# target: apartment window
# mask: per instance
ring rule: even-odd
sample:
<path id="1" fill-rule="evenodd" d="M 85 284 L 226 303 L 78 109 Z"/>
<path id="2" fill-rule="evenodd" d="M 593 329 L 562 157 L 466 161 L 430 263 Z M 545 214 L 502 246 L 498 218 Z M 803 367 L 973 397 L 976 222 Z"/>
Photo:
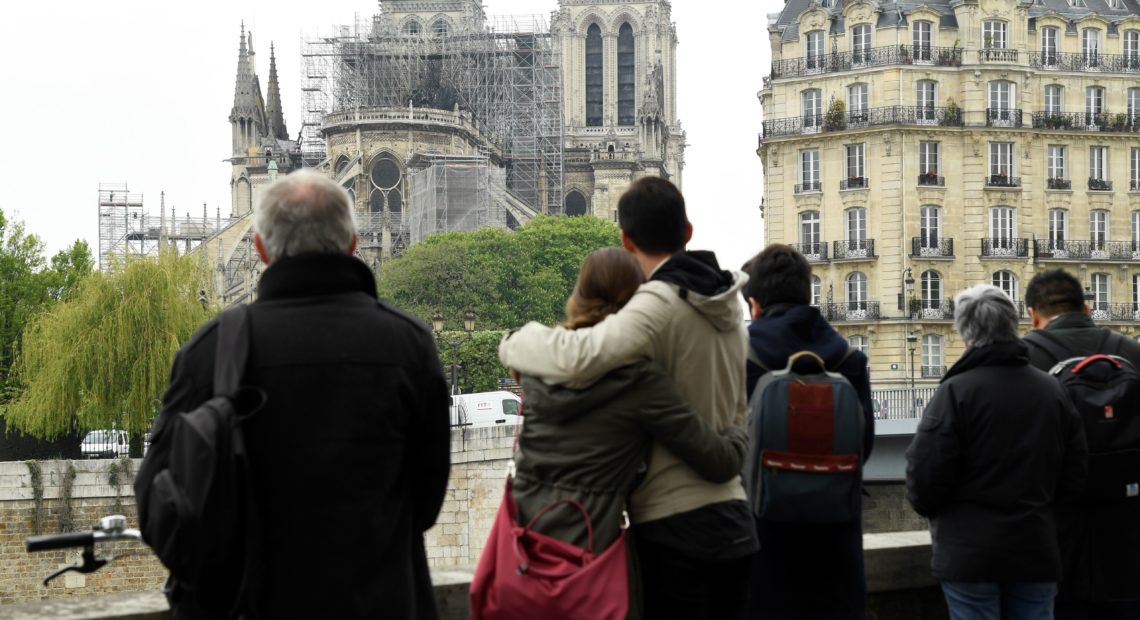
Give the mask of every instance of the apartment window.
<path id="1" fill-rule="evenodd" d="M 867 216 L 865 208 L 853 208 L 846 211 L 846 239 L 850 250 L 866 249 L 867 237 Z"/>
<path id="2" fill-rule="evenodd" d="M 1140 274 L 1134 274 L 1132 278 L 1132 305 L 1133 319 L 1135 320 L 1140 319 L 1140 292 Z"/>
<path id="3" fill-rule="evenodd" d="M 1093 295 L 1093 301 L 1092 306 L 1094 311 L 1107 312 L 1110 301 L 1110 276 L 1106 273 L 1093 273 L 1091 279 L 1091 291 Z M 1095 313 L 1093 319 L 1105 319 L 1109 317 L 1103 315 L 1098 317 Z"/>
<path id="4" fill-rule="evenodd" d="M 922 307 L 924 310 L 933 309 L 937 309 L 941 306 L 942 292 L 942 280 L 940 274 L 931 270 L 922 273 L 920 277 L 920 291 Z"/>
<path id="5" fill-rule="evenodd" d="M 1066 145 L 1049 145 L 1047 148 L 1047 175 L 1049 180 L 1063 180 L 1067 178 L 1066 167 Z M 1049 189 L 1064 189 L 1054 185 Z"/>
<path id="6" fill-rule="evenodd" d="M 867 118 L 868 100 L 868 88 L 866 84 L 860 83 L 848 86 L 847 91 L 847 108 L 849 121 L 853 123 L 862 122 L 866 122 Z"/>
<path id="7" fill-rule="evenodd" d="M 922 337 L 922 351 L 921 355 L 922 373 L 923 377 L 937 377 L 942 375 L 942 369 L 944 365 L 943 339 L 941 335 L 931 334 L 927 334 Z"/>
<path id="8" fill-rule="evenodd" d="M 600 127 L 603 123 L 603 84 L 604 80 L 603 69 L 603 42 L 600 27 L 596 24 L 591 24 L 587 30 L 586 43 L 586 116 L 587 127 Z"/>
<path id="9" fill-rule="evenodd" d="M 1130 152 L 1130 190 L 1135 191 L 1140 189 L 1140 148 L 1132 148 Z"/>
<path id="10" fill-rule="evenodd" d="M 1131 233 L 1132 251 L 1135 252 L 1140 250 L 1140 211 L 1131 211 Z"/>
<path id="11" fill-rule="evenodd" d="M 811 281 L 811 305 L 818 307 L 821 305 L 821 298 L 822 284 L 821 279 L 817 276 L 812 276 Z"/>
<path id="12" fill-rule="evenodd" d="M 1101 87 L 1090 87 L 1086 89 L 1086 117 L 1085 124 L 1091 126 L 1103 124 L 1104 102 L 1105 90 Z"/>
<path id="13" fill-rule="evenodd" d="M 871 25 L 864 24 L 856 26 L 851 30 L 851 40 L 852 62 L 856 64 L 866 63 L 870 58 L 870 52 L 872 44 L 871 37 Z"/>
<path id="14" fill-rule="evenodd" d="M 806 65 L 809 70 L 816 70 L 821 69 L 823 65 L 824 45 L 824 32 L 821 30 L 806 32 L 805 39 Z"/>
<path id="15" fill-rule="evenodd" d="M 989 83 L 989 108 L 1000 110 L 1007 110 L 1011 108 L 1015 91 L 1014 83 L 1007 81 L 994 81 Z"/>
<path id="16" fill-rule="evenodd" d="M 1094 249 L 1102 250 L 1109 237 L 1109 212 L 1105 210 L 1094 210 L 1090 212 L 1090 239 Z"/>
<path id="17" fill-rule="evenodd" d="M 1125 69 L 1134 70 L 1140 69 L 1140 31 L 1136 30 L 1125 30 L 1123 37 L 1123 50 L 1125 59 Z"/>
<path id="18" fill-rule="evenodd" d="M 1015 222 L 1015 210 L 1011 207 L 1002 206 L 990 208 L 990 237 L 995 240 L 1012 241 L 1016 235 Z"/>
<path id="19" fill-rule="evenodd" d="M 869 344 L 869 338 L 864 335 L 853 335 L 848 338 L 849 346 L 853 349 L 862 353 L 868 357 L 870 357 Z"/>
<path id="20" fill-rule="evenodd" d="M 941 237 L 941 216 L 939 207 L 931 205 L 927 205 L 920 208 L 920 248 L 937 248 Z"/>
<path id="21" fill-rule="evenodd" d="M 622 24 L 619 30 L 617 59 L 618 63 L 618 126 L 633 126 L 635 122 L 635 41 L 632 26 L 627 22 Z"/>
<path id="22" fill-rule="evenodd" d="M 1046 85 L 1044 92 L 1045 113 L 1058 114 L 1063 112 L 1063 87 L 1059 85 Z"/>
<path id="23" fill-rule="evenodd" d="M 1082 51 L 1084 60 L 1086 67 L 1095 67 L 1099 66 L 1100 45 L 1100 30 L 1091 28 L 1087 28 L 1082 31 Z"/>
<path id="24" fill-rule="evenodd" d="M 1102 146 L 1095 146 L 1090 147 L 1089 172 L 1090 179 L 1102 181 L 1107 180 L 1107 161 L 1108 147 Z"/>
<path id="25" fill-rule="evenodd" d="M 992 274 L 992 285 L 1002 290 L 1010 300 L 1016 302 L 1018 291 L 1018 282 L 1016 277 L 1012 272 L 1006 271 L 1000 271 Z"/>
<path id="26" fill-rule="evenodd" d="M 803 118 L 803 124 L 805 128 L 812 127 L 819 127 L 822 123 L 822 92 L 818 89 L 809 89 L 801 92 L 801 103 Z"/>
<path id="27" fill-rule="evenodd" d="M 816 257 L 821 254 L 821 223 L 819 211 L 808 211 L 800 214 L 800 241 L 802 253 L 806 256 Z"/>
<path id="28" fill-rule="evenodd" d="M 1049 250 L 1053 251 L 1066 249 L 1065 242 L 1068 237 L 1068 212 L 1064 209 L 1050 209 L 1048 213 L 1048 232 Z"/>
<path id="29" fill-rule="evenodd" d="M 918 21 L 913 24 L 912 30 L 913 59 L 920 61 L 930 61 L 932 58 L 932 23 L 928 21 Z"/>
<path id="30" fill-rule="evenodd" d="M 1046 27 L 1041 29 L 1040 43 L 1041 43 L 1042 64 L 1047 65 L 1053 65 L 1057 64 L 1058 41 L 1058 29 L 1054 27 Z"/>
<path id="31" fill-rule="evenodd" d="M 1129 88 L 1127 92 L 1127 114 L 1130 122 L 1134 123 L 1138 119 L 1140 119 L 1140 88 Z"/>
<path id="32" fill-rule="evenodd" d="M 846 146 L 846 169 L 848 181 L 851 182 L 857 179 L 861 181 L 865 177 L 864 156 L 864 144 L 852 144 Z"/>
<path id="33" fill-rule="evenodd" d="M 847 303 L 854 309 L 866 309 L 868 288 L 866 275 L 860 272 L 854 272 L 847 277 L 846 281 Z"/>
<path id="34" fill-rule="evenodd" d="M 916 101 L 918 109 L 918 120 L 936 121 L 937 117 L 935 112 L 935 108 L 937 99 L 937 82 L 932 80 L 919 80 L 916 84 Z"/>
<path id="35" fill-rule="evenodd" d="M 996 184 L 1003 183 L 1014 176 L 1014 158 L 1015 154 L 1014 143 L 1004 142 L 991 142 L 989 145 L 989 166 L 991 182 Z"/>
<path id="36" fill-rule="evenodd" d="M 937 176 L 940 169 L 940 143 L 931 141 L 921 141 L 919 144 L 919 171 L 921 175 Z"/>
<path id="37" fill-rule="evenodd" d="M 983 22 L 983 43 L 985 48 L 990 49 L 1004 49 L 1008 47 L 1007 22 L 990 20 Z"/>
<path id="38" fill-rule="evenodd" d="M 800 180 L 803 185 L 805 190 L 816 191 L 820 190 L 820 154 L 818 150 L 806 150 L 801 152 L 801 171 Z"/>

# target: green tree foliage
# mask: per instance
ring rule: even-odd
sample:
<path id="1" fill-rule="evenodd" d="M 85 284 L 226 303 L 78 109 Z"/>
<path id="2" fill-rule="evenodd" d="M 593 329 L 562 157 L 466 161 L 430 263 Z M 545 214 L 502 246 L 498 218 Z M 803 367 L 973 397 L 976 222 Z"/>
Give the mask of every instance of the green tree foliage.
<path id="1" fill-rule="evenodd" d="M 440 356 L 445 376 L 450 384 L 450 366 L 453 362 L 453 351 L 447 340 L 459 341 L 455 360 L 461 368 L 458 372 L 458 382 L 462 393 L 468 393 L 494 391 L 499 389 L 499 379 L 509 377 L 509 372 L 498 360 L 498 346 L 505 332 L 496 330 L 474 332 L 469 340 L 463 332 L 445 332 L 440 335 L 438 342 Z"/>
<path id="2" fill-rule="evenodd" d="M 436 235 L 413 247 L 402 257 L 383 264 L 378 277 L 381 296 L 427 322 L 436 311 L 444 315 L 450 328 L 457 327 L 464 311 L 473 310 L 477 315 L 477 328 L 481 330 L 506 330 L 534 320 L 550 324 L 563 320 L 565 302 L 572 291 L 581 263 L 590 252 L 601 247 L 616 245 L 620 241 L 616 225 L 591 217 L 541 217 L 533 220 L 514 233 L 496 229 L 485 229 L 474 232 L 456 232 Z"/>
<path id="3" fill-rule="evenodd" d="M 210 274 L 199 257 L 166 252 L 156 259 L 132 259 L 116 270 L 94 273 L 80 281 L 72 294 L 29 322 L 15 369 L 16 377 L 22 384 L 22 392 L 4 410 L 8 425 L 33 436 L 49 438 L 77 429 L 117 428 L 136 433 L 148 428 L 167 382 L 174 353 L 217 310 L 200 301 L 200 290 L 210 290 Z M 81 261 L 74 258 L 60 258 L 66 265 Z"/>

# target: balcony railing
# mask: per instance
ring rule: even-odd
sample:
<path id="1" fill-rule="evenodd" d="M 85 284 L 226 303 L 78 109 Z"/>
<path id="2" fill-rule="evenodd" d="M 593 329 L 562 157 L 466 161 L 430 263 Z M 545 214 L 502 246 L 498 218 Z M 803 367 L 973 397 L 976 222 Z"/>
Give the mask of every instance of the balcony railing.
<path id="1" fill-rule="evenodd" d="M 792 246 L 798 251 L 810 262 L 826 262 L 828 259 L 828 246 L 827 242 L 818 242 L 814 243 L 810 243 L 796 244 Z"/>
<path id="2" fill-rule="evenodd" d="M 862 302 L 854 302 L 825 304 L 821 306 L 821 312 L 828 321 L 852 321 L 877 320 L 881 317 L 879 301 L 864 301 Z"/>
<path id="3" fill-rule="evenodd" d="M 1028 239 L 1020 238 L 986 238 L 981 240 L 981 256 L 991 258 L 1028 258 L 1029 254 L 1029 246 Z"/>
<path id="4" fill-rule="evenodd" d="M 1089 178 L 1087 184 L 1088 190 L 1093 191 L 1112 191 L 1112 182 L 1107 180 L 1094 178 Z"/>
<path id="5" fill-rule="evenodd" d="M 918 186 L 933 186 L 942 187 L 945 185 L 945 181 L 944 177 L 931 173 L 918 175 Z"/>
<path id="6" fill-rule="evenodd" d="M 1140 304 L 1134 303 L 1115 304 L 1095 302 L 1090 304 L 1091 317 L 1095 321 L 1127 321 L 1129 322 L 1140 321 Z"/>
<path id="7" fill-rule="evenodd" d="M 911 256 L 925 258 L 952 258 L 954 254 L 952 238 L 935 239 L 919 237 L 913 237 L 912 241 Z"/>
<path id="8" fill-rule="evenodd" d="M 1107 241 L 1073 240 L 1063 241 L 1044 239 L 1039 239 L 1034 242 L 1037 258 L 1044 260 L 1111 260 L 1140 261 L 1140 243 L 1128 241 Z"/>
<path id="9" fill-rule="evenodd" d="M 1022 110 L 1014 108 L 986 108 L 986 127 L 1019 128 L 1022 126 Z"/>
<path id="10" fill-rule="evenodd" d="M 857 69 L 905 64 L 931 64 L 941 66 L 960 66 L 962 62 L 962 50 L 958 48 L 919 46 L 893 45 L 854 51 L 819 54 L 789 59 L 773 61 L 770 78 L 777 78 L 824 73 L 831 73 Z"/>
<path id="11" fill-rule="evenodd" d="M 964 127 L 962 109 L 955 107 L 909 106 L 886 106 L 850 111 L 840 118 L 827 119 L 825 114 L 813 114 L 767 120 L 762 123 L 762 138 L 859 129 L 876 126 L 899 125 L 912 125 L 950 127 Z"/>
<path id="12" fill-rule="evenodd" d="M 1047 189 L 1054 190 L 1071 190 L 1071 180 L 1068 180 L 1060 178 L 1047 178 Z"/>
<path id="13" fill-rule="evenodd" d="M 912 320 L 949 320 L 953 319 L 954 306 L 952 300 L 911 300 L 909 306 L 909 315 Z"/>
<path id="14" fill-rule="evenodd" d="M 1032 126 L 1037 129 L 1109 132 L 1140 132 L 1140 115 L 1132 115 L 1121 113 L 1102 112 L 1098 113 L 1086 112 L 1056 112 L 1041 111 L 1032 113 Z"/>
<path id="15" fill-rule="evenodd" d="M 794 193 L 799 194 L 815 192 L 821 192 L 821 181 L 811 181 L 794 185 Z"/>
<path id="16" fill-rule="evenodd" d="M 920 367 L 921 377 L 925 379 L 932 378 L 941 378 L 946 374 L 947 368 L 946 366 L 930 366 L 924 365 Z"/>
<path id="17" fill-rule="evenodd" d="M 878 258 L 875 254 L 875 239 L 835 241 L 833 249 L 833 260 L 850 260 L 871 259 Z"/>
<path id="18" fill-rule="evenodd" d="M 1021 187 L 1021 178 L 1010 176 L 1000 173 L 998 174 L 992 174 L 986 177 L 985 178 L 985 187 L 997 187 L 1014 188 Z"/>
<path id="19" fill-rule="evenodd" d="M 1076 53 L 1044 52 L 1029 52 L 1029 63 L 1033 68 L 1048 70 L 1091 72 L 1140 73 L 1140 54 L 1120 55 Z"/>
<path id="20" fill-rule="evenodd" d="M 849 177 L 848 179 L 840 181 L 839 190 L 861 189 L 865 189 L 869 188 L 869 177 Z"/>
<path id="21" fill-rule="evenodd" d="M 983 48 L 978 51 L 978 57 L 980 62 L 985 63 L 997 62 L 998 63 L 1014 63 L 1018 62 L 1018 50 L 1007 48 Z"/>

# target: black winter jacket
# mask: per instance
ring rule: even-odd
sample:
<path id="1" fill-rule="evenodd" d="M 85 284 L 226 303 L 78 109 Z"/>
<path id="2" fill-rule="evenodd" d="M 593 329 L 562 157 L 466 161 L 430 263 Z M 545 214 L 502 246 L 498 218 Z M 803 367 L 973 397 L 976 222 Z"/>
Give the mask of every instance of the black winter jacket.
<path id="1" fill-rule="evenodd" d="M 1059 594 L 1063 598 L 1098 601 L 1140 600 L 1140 498 L 1111 503 L 1063 502 L 1057 512 L 1064 572 Z M 1071 313 L 1058 316 L 1046 325 L 1044 330 L 1071 350 L 1076 357 L 1101 352 L 1119 355 L 1130 361 L 1140 371 L 1140 344 L 1128 337 L 1123 338 L 1118 351 L 1103 351 L 1101 347 L 1108 329 L 1096 327 L 1091 318 L 1083 313 Z M 1046 371 L 1057 362 L 1047 352 L 1029 342 L 1030 362 L 1035 367 Z"/>
<path id="2" fill-rule="evenodd" d="M 1062 574 L 1054 510 L 1057 502 L 1080 494 L 1086 472 L 1086 446 L 1080 418 L 1057 382 L 1046 374 L 1028 365 L 1027 345 L 1019 341 L 971 348 L 950 369 L 927 406 L 907 454 L 907 496 L 917 513 L 930 519 L 933 542 L 933 575 L 940 580 L 972 582 L 1056 582 Z"/>
<path id="3" fill-rule="evenodd" d="M 450 441 L 447 390 L 431 333 L 421 322 L 377 301 L 374 277 L 364 263 L 347 255 L 309 255 L 282 259 L 268 267 L 258 285 L 259 299 L 250 306 L 251 348 L 243 384 L 261 387 L 268 395 L 267 404 L 246 428 L 262 542 L 263 590 L 255 605 L 260 618 L 432 618 L 437 616 L 421 533 L 434 523 L 442 503 L 448 478 Z M 160 418 L 190 410 L 211 397 L 217 320 L 204 325 L 176 355 Z M 209 617 L 190 593 L 176 591 L 173 618 Z"/>

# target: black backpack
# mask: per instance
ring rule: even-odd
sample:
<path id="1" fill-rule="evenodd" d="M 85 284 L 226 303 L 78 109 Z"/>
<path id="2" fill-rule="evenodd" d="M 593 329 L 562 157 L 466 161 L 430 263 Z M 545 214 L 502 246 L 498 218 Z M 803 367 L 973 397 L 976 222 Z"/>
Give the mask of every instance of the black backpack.
<path id="1" fill-rule="evenodd" d="M 1023 339 L 1049 353 L 1058 363 L 1048 372 L 1062 384 L 1082 419 L 1088 447 L 1088 473 L 1083 499 L 1091 501 L 1109 501 L 1140 497 L 1140 372 L 1126 359 L 1116 354 L 1124 337 L 1116 331 L 1105 329 L 1105 336 L 1095 354 L 1083 355 L 1075 353 L 1046 331 L 1033 330 Z"/>
<path id="2" fill-rule="evenodd" d="M 184 596 L 194 597 L 196 606 L 219 615 L 234 617 L 246 613 L 257 588 L 257 559 L 258 541 L 249 464 L 242 424 L 264 404 L 265 393 L 255 388 L 238 388 L 249 353 L 248 307 L 239 306 L 223 312 L 219 319 L 215 359 L 214 396 L 194 410 L 160 417 L 153 430 L 152 443 L 140 467 L 135 488 L 142 537 L 171 573 L 166 590 L 173 609 Z"/>

